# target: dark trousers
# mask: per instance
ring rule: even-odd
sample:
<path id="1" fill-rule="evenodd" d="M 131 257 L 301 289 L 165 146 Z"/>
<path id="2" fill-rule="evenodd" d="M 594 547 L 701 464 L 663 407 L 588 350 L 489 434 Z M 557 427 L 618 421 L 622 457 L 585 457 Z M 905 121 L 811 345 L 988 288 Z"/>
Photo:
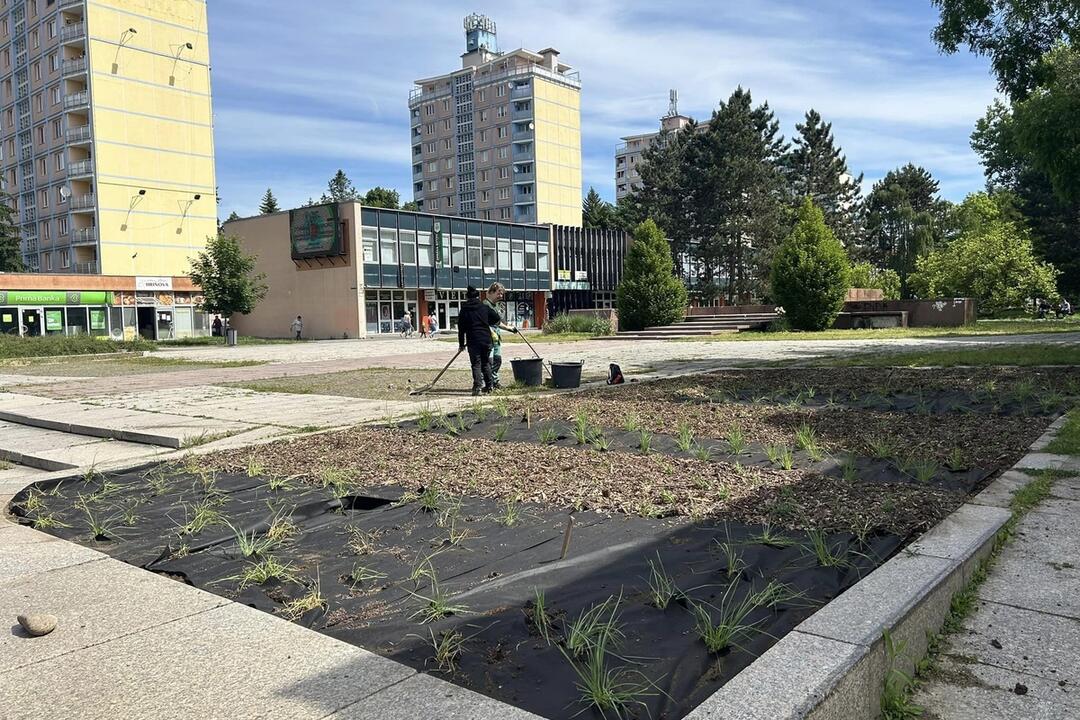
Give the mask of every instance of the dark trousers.
<path id="1" fill-rule="evenodd" d="M 472 372 L 473 384 L 473 390 L 486 389 L 491 389 L 494 384 L 490 353 L 492 348 L 488 347 L 476 348 L 470 345 L 468 350 Z"/>

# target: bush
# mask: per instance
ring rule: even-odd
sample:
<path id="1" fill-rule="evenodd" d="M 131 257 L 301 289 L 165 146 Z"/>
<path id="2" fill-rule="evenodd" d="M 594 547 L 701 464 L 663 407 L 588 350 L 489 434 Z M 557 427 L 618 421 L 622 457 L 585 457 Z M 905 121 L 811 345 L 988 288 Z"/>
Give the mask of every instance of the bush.
<path id="1" fill-rule="evenodd" d="M 613 331 L 609 320 L 591 315 L 565 313 L 551 317 L 544 323 L 543 330 L 544 334 L 557 334 L 578 333 L 596 336 L 611 335 Z"/>
<path id="2" fill-rule="evenodd" d="M 784 240 L 777 252 L 772 269 L 771 284 L 774 298 L 784 309 L 786 318 L 792 328 L 799 330 L 822 330 L 831 326 L 842 307 L 850 284 L 851 268 L 845 250 L 825 223 L 822 211 L 807 198 L 799 210 L 797 223 L 791 234 Z"/>
<path id="3" fill-rule="evenodd" d="M 688 300 L 686 287 L 674 273 L 674 265 L 669 244 L 658 227 L 651 219 L 647 219 L 634 230 L 632 243 L 624 261 L 623 276 L 617 291 L 617 304 L 621 326 L 631 330 L 639 330 L 646 327 L 668 325 L 684 318 Z"/>
<path id="4" fill-rule="evenodd" d="M 850 282 L 852 288 L 862 288 L 879 289 L 883 291 L 885 300 L 898 300 L 900 296 L 901 281 L 897 271 L 890 269 L 880 269 L 867 262 L 853 264 Z"/>
<path id="5" fill-rule="evenodd" d="M 67 336 L 61 335 L 52 335 L 32 337 L 22 337 L 15 335 L 0 335 L 0 358 L 16 358 L 98 354 L 129 351 L 154 350 L 155 344 L 142 340 L 117 342 L 107 338 L 84 335 Z"/>

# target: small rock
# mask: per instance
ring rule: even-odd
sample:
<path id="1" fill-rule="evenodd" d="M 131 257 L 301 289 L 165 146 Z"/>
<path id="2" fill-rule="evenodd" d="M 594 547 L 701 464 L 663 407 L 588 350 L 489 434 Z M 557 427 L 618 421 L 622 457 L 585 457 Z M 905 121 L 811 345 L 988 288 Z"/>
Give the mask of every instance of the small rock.
<path id="1" fill-rule="evenodd" d="M 1028 688 L 1025 684 L 1017 683 L 1012 691 L 1017 695 L 1026 695 L 1028 692 Z"/>
<path id="2" fill-rule="evenodd" d="M 1000 641 L 996 639 L 992 639 L 990 645 L 996 649 L 1002 649 L 1003 647 Z"/>
<path id="3" fill-rule="evenodd" d="M 18 622 L 29 635 L 34 636 L 43 636 L 48 634 L 56 628 L 58 622 L 56 617 L 52 615 L 43 613 L 30 613 L 17 615 Z"/>

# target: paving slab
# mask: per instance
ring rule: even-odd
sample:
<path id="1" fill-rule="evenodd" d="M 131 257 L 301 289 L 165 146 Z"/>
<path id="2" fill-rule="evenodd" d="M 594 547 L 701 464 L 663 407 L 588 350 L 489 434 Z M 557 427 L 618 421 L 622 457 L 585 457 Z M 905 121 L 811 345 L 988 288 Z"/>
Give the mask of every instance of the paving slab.
<path id="1" fill-rule="evenodd" d="M 21 633 L 0 633 L 0 673 L 46 660 L 226 604 L 228 600 L 111 558 L 74 565 L 26 576 L 15 582 L 0 584 L 0 618 L 14 618 L 19 613 L 31 611 L 53 614 L 58 618 L 58 629 L 43 638 L 30 638 Z M 4 535 L 0 533 L 0 544 L 5 541 Z"/>
<path id="2" fill-rule="evenodd" d="M 812 707 L 828 696 L 827 704 L 843 706 L 851 717 L 876 717 L 869 698 L 870 692 L 866 663 L 859 663 L 868 651 L 865 647 L 795 631 L 786 635 L 747 668 L 737 675 L 686 716 L 685 720 L 791 720 L 805 718 Z M 822 706 L 812 717 L 828 718 L 828 707 Z"/>
<path id="3" fill-rule="evenodd" d="M 1011 511 L 1002 508 L 971 504 L 964 504 L 907 548 L 907 552 L 957 561 L 963 564 L 963 577 L 965 583 L 969 580 L 977 564 L 990 553 L 995 535 L 1011 516 Z"/>
<path id="4" fill-rule="evenodd" d="M 45 717 L 70 718 L 153 718 L 157 720 L 199 718 L 315 720 L 330 715 L 415 674 L 410 668 L 242 605 L 232 603 L 45 661 L 0 674 L 0 704 L 7 720 L 27 720 Z"/>
<path id="5" fill-rule="evenodd" d="M 1059 479 L 1055 481 L 1051 489 L 1051 497 L 1071 500 L 1080 501 L 1080 477 L 1072 477 Z"/>
<path id="6" fill-rule="evenodd" d="M 1034 555 L 1013 554 L 1001 557 L 988 578 L 979 589 L 977 596 L 981 599 L 1026 609 L 1068 617 L 1080 620 L 1080 572 L 1078 568 L 1076 545 L 1071 552 L 1061 549 L 1055 555 L 1056 559 Z M 1049 565 L 1050 562 L 1075 564 L 1072 569 L 1066 568 L 1059 570 Z"/>
<path id="7" fill-rule="evenodd" d="M 945 655 L 939 657 L 935 671 L 931 677 L 917 692 L 914 698 L 916 704 L 923 704 L 927 691 L 937 685 L 955 684 L 964 687 L 978 687 L 1010 694 L 1014 694 L 1018 684 L 1024 687 L 1032 698 L 1074 708 L 1075 713 L 1080 707 L 1080 688 L 1073 684 L 1055 679 L 1032 675 L 975 661 L 968 657 Z M 935 692 L 941 692 L 940 687 Z"/>
<path id="8" fill-rule="evenodd" d="M 1072 471 L 1080 472 L 1080 457 L 1039 452 L 1032 452 L 1023 457 L 1017 464 L 1017 468 L 1040 470 L 1044 469 Z"/>
<path id="9" fill-rule="evenodd" d="M 97 438 L 34 427 L 28 427 L 0 420 L 0 457 L 47 472 L 109 464 L 121 461 L 136 460 L 167 451 L 163 447 L 119 440 Z"/>
<path id="10" fill-rule="evenodd" d="M 79 545 L 56 539 L 41 540 L 34 535 L 14 534 L 10 527 L 6 526 L 0 529 L 0 585 L 9 584 L 37 574 L 78 564 L 104 560 L 107 556 Z M 20 528 L 20 530 L 46 537 L 48 536 L 28 528 Z"/>
<path id="11" fill-rule="evenodd" d="M 418 673 L 338 712 L 328 716 L 328 720 L 387 720 L 391 718 L 404 717 L 403 711 L 406 707 L 409 720 L 543 720 L 540 717 L 510 705 L 495 700 L 423 673 Z"/>
<path id="12" fill-rule="evenodd" d="M 1013 500 L 1015 493 L 1031 482 L 1033 478 L 1025 473 L 1013 470 L 1008 470 L 993 481 L 982 491 L 968 502 L 972 504 L 1004 508 L 1009 508 Z"/>
<path id="13" fill-rule="evenodd" d="M 1018 695 L 1010 691 L 980 687 L 934 684 L 924 689 L 915 700 L 922 706 L 931 710 L 934 720 L 1076 720 L 1077 715 L 1075 707 L 1045 700 L 1030 694 Z"/>

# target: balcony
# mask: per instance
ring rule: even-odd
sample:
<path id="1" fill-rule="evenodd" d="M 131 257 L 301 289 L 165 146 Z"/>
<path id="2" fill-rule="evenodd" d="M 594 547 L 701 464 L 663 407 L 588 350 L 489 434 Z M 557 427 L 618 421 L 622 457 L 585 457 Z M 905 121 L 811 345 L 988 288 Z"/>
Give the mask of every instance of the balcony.
<path id="1" fill-rule="evenodd" d="M 511 113 L 511 118 L 514 120 L 531 119 L 533 116 L 533 110 L 531 104 L 518 110 L 517 103 L 512 106 Z"/>
<path id="2" fill-rule="evenodd" d="M 510 95 L 511 99 L 526 99 L 532 97 L 532 89 L 531 85 L 524 85 L 522 86 L 516 86 L 511 89 Z"/>
<path id="3" fill-rule="evenodd" d="M 72 266 L 72 272 L 76 274 L 97 274 L 98 272 L 96 260 L 95 262 L 76 263 Z"/>
<path id="4" fill-rule="evenodd" d="M 512 175 L 513 181 L 515 183 L 531 182 L 535 180 L 535 172 L 533 169 L 523 170 L 519 170 L 516 166 Z"/>
<path id="5" fill-rule="evenodd" d="M 59 9 L 65 9 L 75 7 L 83 7 L 85 0 L 59 0 Z"/>
<path id="6" fill-rule="evenodd" d="M 94 170 L 93 161 L 89 159 L 68 164 L 67 168 L 69 177 L 76 177 L 93 175 Z"/>
<path id="7" fill-rule="evenodd" d="M 87 69 L 87 60 L 85 56 L 66 60 L 62 64 L 62 75 L 66 77 L 66 76 L 86 73 Z"/>
<path id="8" fill-rule="evenodd" d="M 72 232 L 71 241 L 71 245 L 91 245 L 97 243 L 97 238 L 96 227 L 77 228 Z"/>
<path id="9" fill-rule="evenodd" d="M 71 110 L 79 108 L 84 108 L 89 105 L 89 94 L 86 90 L 67 95 L 63 99 L 63 106 L 65 110 Z"/>
<path id="10" fill-rule="evenodd" d="M 519 127 L 519 123 L 515 123 L 512 127 L 511 135 L 513 142 L 528 141 L 534 140 L 534 130 L 529 128 L 532 123 L 528 123 L 525 127 Z"/>
<path id="11" fill-rule="evenodd" d="M 91 139 L 91 127 L 88 125 L 71 128 L 65 130 L 65 139 L 67 143 L 71 144 L 88 143 Z"/>
<path id="12" fill-rule="evenodd" d="M 75 41 L 84 40 L 86 36 L 86 24 L 82 22 L 62 26 L 60 33 L 60 39 L 62 43 L 74 42 Z"/>
<path id="13" fill-rule="evenodd" d="M 96 203 L 96 197 L 93 193 L 71 196 L 69 202 L 69 206 L 72 211 L 80 211 L 85 210 L 94 211 Z"/>

